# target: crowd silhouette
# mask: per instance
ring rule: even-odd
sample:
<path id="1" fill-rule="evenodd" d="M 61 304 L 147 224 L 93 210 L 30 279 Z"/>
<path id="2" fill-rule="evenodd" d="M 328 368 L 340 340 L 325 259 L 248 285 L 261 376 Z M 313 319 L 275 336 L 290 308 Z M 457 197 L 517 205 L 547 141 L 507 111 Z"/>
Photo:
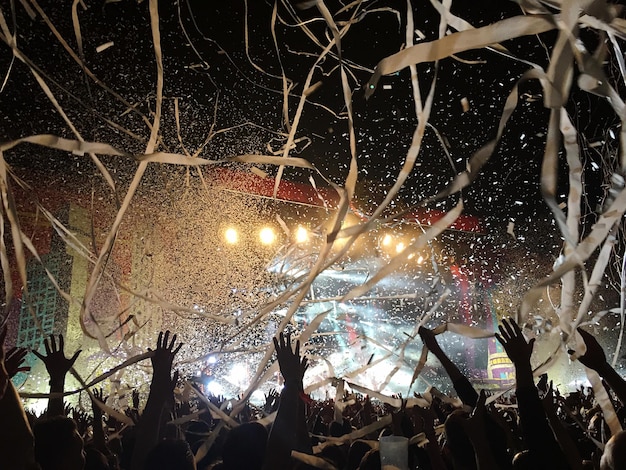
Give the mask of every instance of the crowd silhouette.
<path id="1" fill-rule="evenodd" d="M 515 367 L 515 390 L 490 400 L 485 390 L 477 391 L 439 344 L 433 331 L 422 326 L 418 332 L 422 342 L 443 366 L 456 392 L 456 398 L 431 389 L 409 398 L 394 397 L 401 405 L 396 407 L 354 392 L 332 400 L 313 400 L 304 392 L 303 379 L 309 362 L 300 352 L 300 341 L 282 333 L 272 340 L 284 385 L 280 391 L 269 391 L 263 407 L 248 403 L 236 410 L 226 409 L 224 397 L 210 396 L 193 403 L 174 393 L 179 383 L 178 373 L 171 368 L 182 345 L 170 331 L 161 332 L 151 356 L 152 379 L 146 405 L 140 410 L 140 398 L 136 392 L 124 414 L 134 425 L 124 424 L 109 406 L 101 388 L 90 391 L 92 414 L 64 404 L 65 380 L 81 351 L 67 358 L 62 335 L 44 340 L 45 354 L 33 351 L 46 367 L 50 380 L 47 410 L 39 417 L 25 410 L 11 377 L 30 370 L 22 365 L 27 351 L 16 347 L 4 352 L 6 328 L 0 332 L 0 450 L 0 469 L 83 470 L 199 470 L 310 469 L 364 470 L 401 468 L 385 462 L 384 449 L 389 436 L 397 436 L 407 469 L 440 470 L 577 469 L 626 469 L 626 432 L 620 429 L 626 422 L 626 381 L 613 369 L 593 334 L 578 328 L 586 349 L 578 358 L 572 349 L 570 355 L 599 376 L 615 415 L 610 423 L 600 399 L 589 386 L 561 396 L 545 373 L 536 380 L 530 363 L 535 339 L 528 341 L 514 319 L 503 319 L 495 335 Z"/>

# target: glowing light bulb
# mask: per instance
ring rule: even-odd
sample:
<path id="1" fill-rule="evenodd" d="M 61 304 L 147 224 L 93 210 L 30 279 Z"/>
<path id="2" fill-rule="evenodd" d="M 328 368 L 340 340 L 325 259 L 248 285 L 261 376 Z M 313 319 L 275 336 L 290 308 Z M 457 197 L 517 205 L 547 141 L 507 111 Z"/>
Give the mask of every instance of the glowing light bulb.
<path id="1" fill-rule="evenodd" d="M 236 229 L 231 227 L 226 230 L 224 234 L 225 240 L 227 243 L 232 244 L 236 244 L 240 238 Z"/>
<path id="2" fill-rule="evenodd" d="M 300 226 L 299 226 L 297 230 L 295 235 L 295 239 L 297 243 L 303 243 L 307 241 L 308 239 L 308 232 L 304 227 Z"/>
<path id="3" fill-rule="evenodd" d="M 261 243 L 265 245 L 269 245 L 275 242 L 276 238 L 276 235 L 274 231 L 271 227 L 265 227 L 260 231 L 259 236 Z"/>

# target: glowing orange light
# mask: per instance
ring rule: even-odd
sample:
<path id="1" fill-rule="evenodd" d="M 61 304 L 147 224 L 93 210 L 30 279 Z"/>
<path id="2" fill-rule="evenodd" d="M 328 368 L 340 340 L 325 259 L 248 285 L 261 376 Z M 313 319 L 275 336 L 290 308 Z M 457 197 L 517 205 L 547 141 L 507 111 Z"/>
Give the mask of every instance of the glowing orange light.
<path id="1" fill-rule="evenodd" d="M 225 241 L 229 244 L 235 244 L 237 243 L 239 239 L 239 235 L 236 229 L 231 227 L 225 231 L 224 235 Z"/>
<path id="2" fill-rule="evenodd" d="M 297 243 L 303 243 L 307 241 L 309 237 L 308 231 L 303 226 L 299 226 L 297 230 L 295 235 L 295 239 Z"/>
<path id="3" fill-rule="evenodd" d="M 259 233 L 259 238 L 262 244 L 266 245 L 270 245 L 276 241 L 276 235 L 274 231 L 271 227 L 264 227 Z"/>

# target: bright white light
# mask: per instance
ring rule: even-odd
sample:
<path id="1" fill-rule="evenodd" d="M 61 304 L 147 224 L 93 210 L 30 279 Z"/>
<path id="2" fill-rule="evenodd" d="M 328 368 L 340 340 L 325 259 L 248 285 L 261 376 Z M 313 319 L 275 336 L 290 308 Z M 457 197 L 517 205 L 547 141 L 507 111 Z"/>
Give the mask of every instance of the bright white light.
<path id="1" fill-rule="evenodd" d="M 390 234 L 386 234 L 383 238 L 381 244 L 384 246 L 388 246 L 390 245 L 392 241 L 392 237 Z"/>
<path id="2" fill-rule="evenodd" d="M 209 364 L 213 364 L 216 363 L 217 359 L 215 356 L 212 355 L 208 357 L 208 362 Z"/>
<path id="3" fill-rule="evenodd" d="M 227 243 L 232 244 L 236 244 L 240 238 L 236 229 L 231 227 L 226 230 L 224 234 L 225 239 Z"/>
<path id="4" fill-rule="evenodd" d="M 252 394 L 250 398 L 250 402 L 258 406 L 263 406 L 266 400 L 265 395 L 263 391 L 256 389 Z"/>
<path id="5" fill-rule="evenodd" d="M 295 235 L 295 239 L 297 243 L 303 243 L 307 241 L 308 239 L 308 232 L 303 226 L 299 226 L 297 230 Z"/>
<path id="6" fill-rule="evenodd" d="M 32 412 L 38 416 L 42 414 L 47 408 L 48 400 L 44 399 L 31 399 L 33 400 L 28 400 L 27 405 L 28 410 Z"/>
<path id="7" fill-rule="evenodd" d="M 215 396 L 222 395 L 224 395 L 225 390 L 224 389 L 219 383 L 214 380 L 212 380 L 206 383 L 206 390 L 211 394 Z"/>
<path id="8" fill-rule="evenodd" d="M 246 386 L 249 376 L 247 368 L 244 363 L 236 363 L 232 368 L 228 377 L 226 377 L 229 382 L 242 388 Z"/>
<path id="9" fill-rule="evenodd" d="M 259 233 L 259 237 L 262 244 L 269 245 L 275 242 L 276 238 L 276 235 L 274 231 L 271 227 L 264 227 Z"/>
<path id="10" fill-rule="evenodd" d="M 405 248 L 406 247 L 404 243 L 403 242 L 399 242 L 396 246 L 396 252 L 398 253 L 402 252 Z"/>
<path id="11" fill-rule="evenodd" d="M 417 260 L 418 265 L 419 264 L 422 264 L 424 261 L 424 257 L 421 255 L 420 255 Z"/>

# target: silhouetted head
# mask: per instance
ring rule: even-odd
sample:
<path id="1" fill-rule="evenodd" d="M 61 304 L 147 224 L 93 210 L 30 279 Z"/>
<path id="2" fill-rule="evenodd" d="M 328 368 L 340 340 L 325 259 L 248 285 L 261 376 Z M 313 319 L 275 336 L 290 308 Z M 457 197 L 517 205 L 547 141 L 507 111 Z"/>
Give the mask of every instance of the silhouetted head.
<path id="1" fill-rule="evenodd" d="M 359 440 L 355 440 L 351 445 L 348 454 L 348 460 L 346 468 L 348 470 L 354 470 L 358 469 L 361 461 L 366 453 L 371 450 L 371 446 L 367 442 Z"/>
<path id="2" fill-rule="evenodd" d="M 144 466 L 144 470 L 196 470 L 194 456 L 187 442 L 183 440 L 175 439 L 163 439 L 149 453 Z"/>
<path id="3" fill-rule="evenodd" d="M 472 470 L 476 470 L 476 462 L 474 449 L 464 427 L 464 423 L 470 415 L 465 411 L 458 409 L 449 414 L 445 422 L 445 432 L 447 445 L 455 465 L 455 469 Z"/>
<path id="4" fill-rule="evenodd" d="M 85 463 L 84 470 L 109 470 L 109 463 L 105 455 L 94 447 L 93 445 L 89 445 L 85 447 Z"/>
<path id="5" fill-rule="evenodd" d="M 70 418 L 58 416 L 37 423 L 34 428 L 35 448 L 35 458 L 43 470 L 83 470 L 85 463 L 85 458 L 83 446 L 83 440 L 77 430 L 76 423 Z"/>
<path id="6" fill-rule="evenodd" d="M 251 422 L 242 424 L 230 430 L 224 442 L 222 450 L 222 456 L 225 470 L 254 470 L 262 468 L 265 457 L 265 452 L 268 434 L 266 428 L 261 424 L 257 422 Z"/>

